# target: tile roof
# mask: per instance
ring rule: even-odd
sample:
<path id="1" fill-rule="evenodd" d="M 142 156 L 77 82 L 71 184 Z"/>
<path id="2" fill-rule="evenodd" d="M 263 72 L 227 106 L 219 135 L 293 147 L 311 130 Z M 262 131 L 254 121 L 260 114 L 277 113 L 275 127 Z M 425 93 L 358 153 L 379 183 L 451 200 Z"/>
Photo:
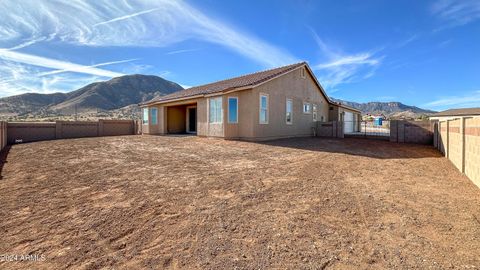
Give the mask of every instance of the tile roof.
<path id="1" fill-rule="evenodd" d="M 475 115 L 480 115 L 480 107 L 476 107 L 478 108 L 471 108 L 455 109 L 451 109 L 440 112 L 437 113 L 432 115 L 433 117 L 442 116 L 456 116 Z"/>
<path id="2" fill-rule="evenodd" d="M 219 81 L 203 85 L 190 88 L 172 93 L 164 96 L 158 97 L 144 103 L 142 104 L 147 104 L 155 102 L 165 101 L 202 95 L 217 93 L 231 90 L 242 87 L 254 86 L 288 72 L 301 66 L 307 64 L 302 62 L 268 70 L 253 73 L 229 79 Z"/>

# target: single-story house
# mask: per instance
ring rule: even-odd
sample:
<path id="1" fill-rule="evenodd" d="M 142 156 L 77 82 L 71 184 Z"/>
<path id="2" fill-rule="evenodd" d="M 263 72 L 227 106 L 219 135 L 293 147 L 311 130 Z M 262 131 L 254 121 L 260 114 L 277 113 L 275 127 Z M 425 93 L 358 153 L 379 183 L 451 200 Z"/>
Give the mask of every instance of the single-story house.
<path id="1" fill-rule="evenodd" d="M 430 116 L 429 119 L 433 121 L 443 121 L 456 119 L 464 117 L 475 117 L 480 116 L 480 107 L 476 107 L 478 108 L 471 108 L 451 109 L 447 110 L 436 113 Z"/>
<path id="2" fill-rule="evenodd" d="M 311 136 L 318 120 L 323 122 L 348 120 L 353 129 L 360 125 L 355 123 L 361 119 L 361 112 L 357 110 L 333 101 L 328 97 L 307 63 L 303 62 L 194 87 L 156 98 L 141 104 L 143 115 L 142 124 L 142 134 L 174 134 L 191 133 L 200 136 L 247 140 L 264 140 L 289 137 L 304 136 Z"/>

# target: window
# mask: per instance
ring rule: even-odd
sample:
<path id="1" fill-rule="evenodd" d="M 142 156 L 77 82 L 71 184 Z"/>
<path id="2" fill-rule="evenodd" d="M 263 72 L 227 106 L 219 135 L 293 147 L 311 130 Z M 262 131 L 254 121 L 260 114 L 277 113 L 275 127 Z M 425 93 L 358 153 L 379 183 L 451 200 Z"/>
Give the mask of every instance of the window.
<path id="1" fill-rule="evenodd" d="M 308 114 L 312 113 L 311 112 L 311 104 L 309 103 L 304 102 L 303 105 L 303 113 Z"/>
<path id="2" fill-rule="evenodd" d="M 260 94 L 260 105 L 259 116 L 259 120 L 260 124 L 268 124 L 268 95 L 264 94 Z"/>
<path id="3" fill-rule="evenodd" d="M 215 98 L 210 98 L 209 101 L 209 122 L 212 123 L 222 123 L 222 97 L 217 97 Z"/>
<path id="4" fill-rule="evenodd" d="M 286 99 L 286 124 L 292 124 L 293 120 L 293 101 L 290 99 Z"/>
<path id="5" fill-rule="evenodd" d="M 148 118 L 149 115 L 148 112 L 148 108 L 143 108 L 143 119 L 142 123 L 145 125 L 148 125 L 149 119 L 148 121 L 149 116 Z"/>
<path id="6" fill-rule="evenodd" d="M 153 125 L 159 124 L 157 122 L 158 109 L 156 107 L 153 107 L 150 109 L 151 123 Z"/>
<path id="7" fill-rule="evenodd" d="M 314 122 L 318 121 L 317 116 L 317 105 L 315 104 L 312 105 L 313 109 L 313 120 Z"/>
<path id="8" fill-rule="evenodd" d="M 229 97 L 228 100 L 228 122 L 231 123 L 238 123 L 238 97 Z"/>
<path id="9" fill-rule="evenodd" d="M 301 71 L 301 76 L 302 78 L 306 78 L 306 72 L 305 68 L 302 68 Z"/>

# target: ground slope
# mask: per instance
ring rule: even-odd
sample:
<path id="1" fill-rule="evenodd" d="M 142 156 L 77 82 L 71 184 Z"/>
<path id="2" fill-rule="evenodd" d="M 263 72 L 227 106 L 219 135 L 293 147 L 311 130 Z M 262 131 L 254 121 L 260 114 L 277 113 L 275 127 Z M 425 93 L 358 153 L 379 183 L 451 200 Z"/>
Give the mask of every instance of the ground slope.
<path id="1" fill-rule="evenodd" d="M 257 143 L 216 140 L 194 137 L 125 136 L 52 141 L 17 145 L 11 148 L 1 173 L 0 188 L 0 230 L 2 234 L 0 254 L 45 254 L 44 262 L 0 262 L 0 269 L 95 269 L 104 268 L 127 269 L 428 269 L 477 269 L 480 265 L 480 190 L 475 186 L 432 147 L 353 139 L 325 139 L 309 138 Z"/>

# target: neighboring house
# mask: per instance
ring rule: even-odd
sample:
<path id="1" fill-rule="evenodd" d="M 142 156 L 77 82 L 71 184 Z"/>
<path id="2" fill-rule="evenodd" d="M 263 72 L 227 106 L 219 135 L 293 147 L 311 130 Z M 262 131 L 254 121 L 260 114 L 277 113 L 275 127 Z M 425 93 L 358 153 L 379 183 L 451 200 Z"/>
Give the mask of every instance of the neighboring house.
<path id="1" fill-rule="evenodd" d="M 430 120 L 434 120 L 442 121 L 456 119 L 464 117 L 471 117 L 480 116 L 480 108 L 464 108 L 462 109 L 451 109 L 440 112 L 434 114 L 429 117 Z"/>
<path id="2" fill-rule="evenodd" d="M 311 136 L 317 121 L 337 121 L 347 117 L 353 121 L 360 119 L 360 111 L 345 106 L 331 101 L 307 64 L 303 62 L 295 64 L 233 78 L 187 89 L 153 99 L 140 105 L 143 110 L 143 122 L 142 133 L 147 134 L 172 134 L 193 133 L 201 136 L 248 140 L 262 140 L 301 136 Z"/>

